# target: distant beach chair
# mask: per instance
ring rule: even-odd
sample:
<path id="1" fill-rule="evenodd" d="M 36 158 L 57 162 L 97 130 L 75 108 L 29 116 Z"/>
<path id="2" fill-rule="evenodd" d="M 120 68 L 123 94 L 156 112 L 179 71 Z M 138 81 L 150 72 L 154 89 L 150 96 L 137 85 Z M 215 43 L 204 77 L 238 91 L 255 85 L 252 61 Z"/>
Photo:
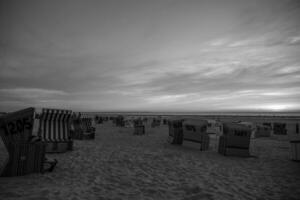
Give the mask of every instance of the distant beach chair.
<path id="1" fill-rule="evenodd" d="M 209 140 L 210 142 L 209 136 L 206 131 L 207 129 L 207 124 L 208 124 L 206 120 L 196 120 L 189 119 L 185 120 L 178 120 L 170 121 L 169 124 L 169 136 L 168 141 L 172 144 L 176 144 L 181 145 L 185 141 L 195 142 L 200 144 L 200 151 L 204 151 L 209 149 Z"/>
<path id="2" fill-rule="evenodd" d="M 34 129 L 34 116 L 35 108 L 28 108 L 16 112 L 10 113 L 6 115 L 0 119 L 0 135 L 6 148 L 9 155 L 8 161 L 2 171 L 1 176 L 18 176 L 27 174 L 32 173 L 42 173 L 49 170 L 51 167 L 52 171 L 58 162 L 56 160 L 50 161 L 45 158 L 45 152 L 46 144 L 38 137 L 33 135 Z M 45 165 L 50 165 L 50 168 L 46 168 Z"/>
<path id="3" fill-rule="evenodd" d="M 73 123 L 74 129 L 72 134 L 72 138 L 74 139 L 83 140 L 95 139 L 95 132 L 96 128 L 95 127 L 95 123 L 93 117 L 83 113 L 78 113 L 77 116 L 74 112 L 73 117 Z"/>
<path id="4" fill-rule="evenodd" d="M 300 161 L 300 140 L 291 140 L 290 143 L 291 147 L 290 152 L 290 156 L 291 160 L 296 161 Z"/>
<path id="5" fill-rule="evenodd" d="M 143 121 L 140 119 L 135 119 L 134 122 L 134 133 L 132 134 L 137 135 L 145 135 L 145 126 L 143 125 Z"/>
<path id="6" fill-rule="evenodd" d="M 167 125 L 168 123 L 167 119 L 163 119 L 163 125 Z"/>
<path id="7" fill-rule="evenodd" d="M 152 128 L 154 128 L 158 126 L 160 126 L 161 122 L 161 120 L 156 118 L 153 118 L 151 125 Z"/>
<path id="8" fill-rule="evenodd" d="M 207 131 L 208 134 L 216 134 L 218 136 L 222 135 L 223 131 L 223 124 L 217 120 L 209 119 L 206 121 L 208 122 Z"/>
<path id="9" fill-rule="evenodd" d="M 95 123 L 100 124 L 102 124 L 104 120 L 102 116 L 100 116 L 96 115 L 94 121 L 95 119 Z"/>
<path id="10" fill-rule="evenodd" d="M 263 125 L 259 125 L 259 123 L 256 128 L 255 137 L 255 138 L 264 137 L 270 137 L 272 132 L 272 128 L 268 126 Z"/>
<path id="11" fill-rule="evenodd" d="M 114 120 L 116 126 L 119 127 L 124 127 L 125 125 L 124 116 L 120 115 L 118 115 Z"/>
<path id="12" fill-rule="evenodd" d="M 208 150 L 209 148 L 209 143 L 210 139 L 208 134 L 207 132 L 207 128 L 208 122 L 205 120 L 184 120 L 183 123 L 183 139 L 184 141 L 188 141 L 195 142 L 200 144 L 200 150 L 203 151 Z"/>
<path id="13" fill-rule="evenodd" d="M 250 146 L 251 130 L 252 129 L 247 126 L 242 124 L 234 123 L 224 123 L 223 126 L 223 134 L 221 137 L 220 135 L 218 152 L 223 155 L 230 156 L 237 156 L 246 157 L 250 156 L 249 148 Z"/>

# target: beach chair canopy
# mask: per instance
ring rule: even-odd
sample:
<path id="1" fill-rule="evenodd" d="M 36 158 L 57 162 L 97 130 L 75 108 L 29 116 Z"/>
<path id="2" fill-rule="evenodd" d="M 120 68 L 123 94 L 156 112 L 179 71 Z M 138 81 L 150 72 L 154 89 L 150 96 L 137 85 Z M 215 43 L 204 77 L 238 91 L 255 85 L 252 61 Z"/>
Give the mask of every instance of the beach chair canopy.
<path id="1" fill-rule="evenodd" d="M 22 110 L 6 114 L 6 115 L 1 117 L 0 125 L 1 127 L 0 133 L 3 141 L 7 148 L 8 148 L 9 144 L 15 142 L 27 142 L 32 135 L 32 132 L 34 124 L 34 108 L 28 108 Z"/>
<path id="2" fill-rule="evenodd" d="M 192 119 L 186 119 L 183 121 L 183 125 L 184 129 L 190 130 L 188 129 L 190 129 L 194 131 L 194 132 L 196 131 L 205 132 L 206 130 L 206 128 L 208 124 L 207 120 L 203 120 L 199 119 L 198 120 Z"/>
<path id="3" fill-rule="evenodd" d="M 49 142 L 53 142 L 68 141 L 70 140 L 71 120 L 72 114 L 73 114 L 71 110 L 53 109 L 45 108 L 41 108 L 43 109 L 36 109 L 35 112 L 36 126 L 38 126 L 38 136 L 41 137 L 42 141 Z"/>
<path id="4" fill-rule="evenodd" d="M 224 123 L 223 126 L 223 131 L 224 135 L 233 136 L 245 137 L 249 137 L 250 139 L 251 133 L 251 128 L 245 125 L 237 123 Z"/>

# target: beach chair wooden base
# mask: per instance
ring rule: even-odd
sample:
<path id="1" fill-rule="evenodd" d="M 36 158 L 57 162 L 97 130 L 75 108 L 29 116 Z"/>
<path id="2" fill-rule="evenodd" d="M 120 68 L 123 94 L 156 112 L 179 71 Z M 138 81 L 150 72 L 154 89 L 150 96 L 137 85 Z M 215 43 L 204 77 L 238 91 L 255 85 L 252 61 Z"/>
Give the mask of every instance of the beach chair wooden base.
<path id="1" fill-rule="evenodd" d="M 43 164 L 45 157 L 45 144 L 40 142 L 41 143 L 13 143 L 9 144 L 8 150 L 9 152 L 9 161 L 7 165 L 5 167 L 1 176 L 7 177 L 14 176 L 19 176 L 28 174 L 33 173 L 39 173 L 43 172 Z"/>
<path id="2" fill-rule="evenodd" d="M 174 136 L 169 135 L 168 140 L 169 143 L 177 145 L 182 145 L 183 141 L 183 136 L 182 131 L 175 131 L 173 135 Z"/>
<path id="3" fill-rule="evenodd" d="M 64 142 L 47 142 L 46 145 L 46 153 L 62 153 L 68 151 L 73 150 L 73 141 L 68 141 Z"/>

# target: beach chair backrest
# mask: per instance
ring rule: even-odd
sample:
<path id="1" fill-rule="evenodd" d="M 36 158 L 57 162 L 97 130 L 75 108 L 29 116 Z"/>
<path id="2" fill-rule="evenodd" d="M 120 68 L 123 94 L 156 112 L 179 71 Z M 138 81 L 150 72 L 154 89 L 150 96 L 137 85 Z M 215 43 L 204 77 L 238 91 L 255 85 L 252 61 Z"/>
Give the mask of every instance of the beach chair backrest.
<path id="1" fill-rule="evenodd" d="M 32 136 L 32 132 L 34 121 L 34 108 L 29 108 L 11 113 L 9 113 L 1 117 L 0 124 L 0 134 L 5 145 L 6 145 L 7 148 L 9 144 L 16 142 L 27 142 L 30 137 Z"/>
<path id="2" fill-rule="evenodd" d="M 72 111 L 70 110 L 51 109 L 43 108 L 42 111 L 40 118 L 39 136 L 41 137 L 43 141 L 50 142 L 55 142 L 66 141 L 70 140 L 71 119 L 72 115 Z"/>
<path id="3" fill-rule="evenodd" d="M 224 123 L 223 126 L 224 136 L 226 139 L 226 146 L 229 147 L 240 148 L 244 148 L 248 149 L 250 144 L 251 132 L 251 128 L 245 125 L 234 123 Z"/>
<path id="4" fill-rule="evenodd" d="M 241 137 L 250 138 L 251 136 L 251 128 L 247 126 L 242 124 L 232 123 L 224 123 L 223 126 L 223 131 L 224 135 L 231 136 Z"/>
<path id="5" fill-rule="evenodd" d="M 82 126 L 82 129 L 85 131 L 89 130 L 93 127 L 95 127 L 95 125 L 93 117 L 91 115 L 84 113 L 80 113 L 80 118 Z"/>
<path id="6" fill-rule="evenodd" d="M 208 123 L 206 120 L 196 120 L 190 121 L 192 120 L 188 120 L 183 122 L 183 134 L 184 140 L 198 141 L 199 143 L 202 139 L 202 136 L 207 133 L 206 132 Z"/>

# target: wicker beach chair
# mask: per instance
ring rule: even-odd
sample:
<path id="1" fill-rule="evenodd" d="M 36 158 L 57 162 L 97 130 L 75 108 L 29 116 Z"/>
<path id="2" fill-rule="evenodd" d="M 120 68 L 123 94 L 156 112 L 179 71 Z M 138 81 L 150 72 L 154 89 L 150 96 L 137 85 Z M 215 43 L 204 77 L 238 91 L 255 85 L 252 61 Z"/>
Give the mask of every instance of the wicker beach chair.
<path id="1" fill-rule="evenodd" d="M 154 128 L 158 126 L 160 126 L 161 122 L 161 120 L 156 118 L 153 118 L 153 120 L 151 124 L 151 127 Z"/>
<path id="2" fill-rule="evenodd" d="M 135 119 L 134 122 L 134 133 L 132 134 L 137 135 L 145 135 L 145 126 L 143 124 L 143 120 L 141 119 Z"/>
<path id="3" fill-rule="evenodd" d="M 74 129 L 72 134 L 72 138 L 74 139 L 83 140 L 95 139 L 95 129 L 96 131 L 94 120 L 92 117 L 87 114 L 81 113 L 76 114 L 78 115 L 73 115 L 73 123 Z"/>
<path id="4" fill-rule="evenodd" d="M 46 165 L 50 165 L 52 171 L 57 163 L 56 159 L 52 161 L 47 160 L 45 156 L 45 152 L 46 144 L 38 137 L 33 135 L 34 127 L 34 108 L 28 108 L 16 112 L 10 113 L 6 115 L 0 119 L 0 135 L 9 155 L 9 158 L 5 166 L 2 171 L 1 176 L 16 176 L 25 175 L 31 173 L 42 173 L 49 170 Z"/>
<path id="5" fill-rule="evenodd" d="M 218 152 L 223 155 L 230 156 L 237 156 L 246 157 L 250 156 L 249 148 L 250 146 L 251 130 L 252 129 L 247 126 L 241 124 L 235 123 L 224 123 L 223 126 L 223 134 L 224 135 L 220 136 L 219 143 L 219 147 Z"/>
<path id="6" fill-rule="evenodd" d="M 114 121 L 116 126 L 119 127 L 124 127 L 125 125 L 124 116 L 120 115 L 118 115 L 115 119 Z"/>
<path id="7" fill-rule="evenodd" d="M 183 128 L 183 139 L 184 141 L 188 141 L 195 142 L 200 144 L 200 150 L 203 151 L 208 150 L 209 148 L 209 143 L 210 139 L 208 134 L 207 131 L 207 127 L 208 123 L 207 120 L 194 120 L 188 119 L 190 120 L 184 120 L 182 124 Z"/>
<path id="8" fill-rule="evenodd" d="M 168 123 L 169 129 L 169 133 L 168 142 L 172 144 L 181 145 L 182 145 L 184 141 L 195 142 L 200 144 L 200 148 L 198 148 L 202 151 L 208 150 L 209 146 L 209 137 L 206 131 L 207 125 L 207 121 L 205 120 L 193 120 L 189 119 L 185 120 L 181 119 L 178 119 L 174 120 L 170 120 Z"/>

